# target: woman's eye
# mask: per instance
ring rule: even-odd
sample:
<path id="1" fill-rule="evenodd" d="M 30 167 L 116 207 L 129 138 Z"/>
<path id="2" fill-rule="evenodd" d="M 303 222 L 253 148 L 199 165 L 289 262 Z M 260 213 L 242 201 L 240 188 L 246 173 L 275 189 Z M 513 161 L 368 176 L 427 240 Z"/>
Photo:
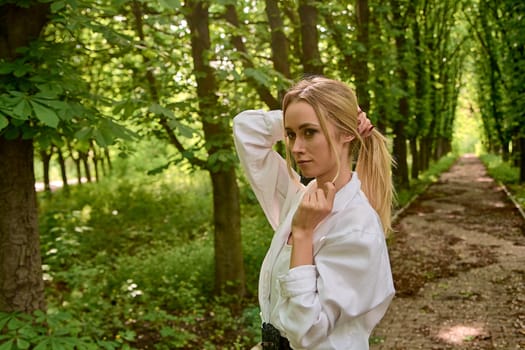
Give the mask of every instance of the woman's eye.
<path id="1" fill-rule="evenodd" d="M 290 132 L 288 132 L 287 135 L 288 139 L 293 140 L 295 139 L 295 134 Z"/>
<path id="2" fill-rule="evenodd" d="M 317 131 L 313 129 L 305 129 L 304 134 L 306 137 L 310 137 L 314 135 Z"/>

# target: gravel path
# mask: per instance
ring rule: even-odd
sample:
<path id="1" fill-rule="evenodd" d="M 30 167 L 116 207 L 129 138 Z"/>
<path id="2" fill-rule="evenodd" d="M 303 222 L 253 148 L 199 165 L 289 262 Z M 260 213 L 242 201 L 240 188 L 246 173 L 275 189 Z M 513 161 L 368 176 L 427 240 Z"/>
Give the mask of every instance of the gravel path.
<path id="1" fill-rule="evenodd" d="M 410 206 L 398 219 L 395 227 L 397 231 L 390 242 L 390 253 L 397 293 L 387 314 L 375 330 L 371 338 L 371 350 L 458 349 L 525 349 L 525 222 L 504 192 L 487 174 L 484 167 L 478 158 L 469 155 L 461 157 L 458 162 Z"/>

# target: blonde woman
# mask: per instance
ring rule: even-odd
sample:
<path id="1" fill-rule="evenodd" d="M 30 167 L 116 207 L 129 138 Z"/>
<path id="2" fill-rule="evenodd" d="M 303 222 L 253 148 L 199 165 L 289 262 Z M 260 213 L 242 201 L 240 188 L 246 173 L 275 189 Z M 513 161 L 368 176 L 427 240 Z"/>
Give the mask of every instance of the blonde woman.
<path id="1" fill-rule="evenodd" d="M 370 125 L 368 120 L 360 110 L 353 90 L 341 82 L 322 77 L 312 77 L 299 82 L 288 91 L 283 100 L 282 111 L 265 112 L 260 110 L 245 111 L 234 117 L 234 138 L 241 164 L 262 207 L 275 233 L 261 269 L 259 281 L 259 299 L 263 324 L 262 349 L 368 349 L 368 338 L 373 328 L 383 316 L 394 295 L 394 288 L 384 233 L 391 229 L 390 214 L 392 202 L 391 161 L 384 136 Z M 287 154 L 286 160 L 273 150 L 273 145 L 284 138 Z M 300 176 L 294 169 L 295 165 L 303 177 L 315 179 L 305 186 L 300 181 Z M 351 169 L 356 154 L 355 172 Z"/>

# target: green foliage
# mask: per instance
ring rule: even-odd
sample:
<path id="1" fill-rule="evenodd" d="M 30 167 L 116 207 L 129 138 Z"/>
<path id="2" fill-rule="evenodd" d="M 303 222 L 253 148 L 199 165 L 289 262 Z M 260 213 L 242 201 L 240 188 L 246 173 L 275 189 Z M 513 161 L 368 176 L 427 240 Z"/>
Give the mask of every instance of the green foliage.
<path id="1" fill-rule="evenodd" d="M 497 180 L 502 182 L 506 184 L 517 184 L 519 181 L 519 169 L 502 160 L 500 156 L 492 154 L 484 154 L 479 156 L 485 165 L 490 176 Z"/>
<path id="2" fill-rule="evenodd" d="M 68 350 L 77 349 L 82 350 L 109 349 L 124 349 L 127 347 L 121 347 L 118 341 L 94 341 L 88 337 L 80 335 L 83 327 L 82 324 L 69 313 L 65 312 L 45 313 L 37 309 L 33 315 L 21 313 L 0 313 L 0 350 L 22 350 L 26 349 L 43 350 Z"/>
<path id="3" fill-rule="evenodd" d="M 20 135 L 27 138 L 35 136 L 35 128 L 48 128 L 57 129 L 60 122 L 71 123 L 74 116 L 87 116 L 86 110 L 78 104 L 78 99 L 65 96 L 75 96 L 82 87 L 81 82 L 73 81 L 74 77 L 65 73 L 63 68 L 64 58 L 56 55 L 57 47 L 50 47 L 41 41 L 31 43 L 30 48 L 18 49 L 23 55 L 17 59 L 9 61 L 4 59 L 0 61 L 0 80 L 1 84 L 0 93 L 0 133 L 11 139 Z"/>
<path id="4" fill-rule="evenodd" d="M 241 193 L 243 200 L 243 245 L 249 296 L 238 311 L 232 311 L 228 305 L 240 303 L 227 296 L 218 299 L 213 296 L 214 274 L 211 217 L 211 188 L 207 174 L 200 172 L 187 173 L 172 167 L 161 173 L 153 176 L 146 175 L 147 170 L 165 160 L 151 158 L 151 149 L 158 149 L 156 142 L 151 141 L 135 147 L 136 152 L 127 158 L 114 161 L 114 175 L 106 177 L 98 183 L 72 187 L 70 195 L 57 191 L 51 196 L 39 196 L 41 241 L 44 275 L 50 312 L 67 312 L 74 316 L 83 326 L 77 335 L 78 339 L 109 340 L 117 346 L 135 348 L 153 347 L 159 349 L 190 348 L 230 348 L 243 349 L 256 343 L 259 333 L 259 310 L 255 298 L 260 265 L 273 234 L 250 189 L 244 183 Z"/>
<path id="5" fill-rule="evenodd" d="M 503 183 L 511 193 L 514 198 L 523 209 L 525 206 L 525 185 L 519 183 L 519 175 L 520 169 L 509 164 L 509 162 L 504 162 L 500 156 L 492 154 L 483 154 L 479 157 L 483 162 L 489 175 L 499 182 Z"/>
<path id="6" fill-rule="evenodd" d="M 472 73 L 465 73 L 465 85 L 461 90 L 458 109 L 454 123 L 453 146 L 454 152 L 458 154 L 471 153 L 478 153 L 482 146 L 483 132 L 481 116 L 475 112 L 476 106 L 469 92 L 473 90 L 472 81 L 473 80 Z"/>
<path id="7" fill-rule="evenodd" d="M 401 208 L 407 204 L 416 196 L 424 192 L 429 185 L 438 180 L 440 175 L 451 167 L 458 157 L 456 154 L 448 154 L 440 159 L 439 161 L 431 163 L 429 169 L 419 175 L 417 180 L 411 182 L 409 189 L 404 189 L 398 192 L 396 198 L 396 207 Z"/>

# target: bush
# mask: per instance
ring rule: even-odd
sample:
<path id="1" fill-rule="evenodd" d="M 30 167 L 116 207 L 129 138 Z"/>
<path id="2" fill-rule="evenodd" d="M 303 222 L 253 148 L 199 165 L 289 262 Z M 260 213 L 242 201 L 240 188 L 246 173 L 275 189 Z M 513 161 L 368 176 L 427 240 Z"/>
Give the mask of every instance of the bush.
<path id="1" fill-rule="evenodd" d="M 396 195 L 396 207 L 401 208 L 411 201 L 416 196 L 425 191 L 426 188 L 432 183 L 438 180 L 441 174 L 449 169 L 459 157 L 456 154 L 450 153 L 443 157 L 436 162 L 432 162 L 427 170 L 419 175 L 417 180 L 412 180 L 409 189 L 400 190 Z"/>
<path id="2" fill-rule="evenodd" d="M 85 336 L 81 336 L 82 324 L 67 312 L 45 313 L 38 310 L 32 315 L 21 313 L 4 313 L 0 312 L 0 350 L 23 349 L 45 350 L 50 349 L 85 349 L 89 350 L 102 349 L 127 349 L 127 346 L 121 347 L 122 343 L 115 341 L 94 341 L 90 338 Z"/>
<path id="3" fill-rule="evenodd" d="M 489 175 L 495 179 L 506 184 L 517 184 L 519 181 L 519 169 L 502 160 L 501 157 L 493 154 L 484 154 L 479 157 L 485 165 L 486 168 Z"/>
<path id="4" fill-rule="evenodd" d="M 225 349 L 230 347 L 241 349 L 254 344 L 259 335 L 259 313 L 255 298 L 260 265 L 273 234 L 256 202 L 250 199 L 242 207 L 243 245 L 248 284 L 249 297 L 240 303 L 242 309 L 230 309 L 231 300 L 213 298 L 214 264 L 211 187 L 206 174 L 187 174 L 171 168 L 162 174 L 148 176 L 143 173 L 132 173 L 124 178 L 109 176 L 96 183 L 72 186 L 69 196 L 59 190 L 50 196 L 39 196 L 41 244 L 49 309 L 51 313 L 68 313 L 84 326 L 74 337 L 94 343 L 103 341 L 116 342 L 116 347 L 168 349 L 182 348 Z M 248 187 L 242 187 L 242 198 L 254 198 Z"/>

